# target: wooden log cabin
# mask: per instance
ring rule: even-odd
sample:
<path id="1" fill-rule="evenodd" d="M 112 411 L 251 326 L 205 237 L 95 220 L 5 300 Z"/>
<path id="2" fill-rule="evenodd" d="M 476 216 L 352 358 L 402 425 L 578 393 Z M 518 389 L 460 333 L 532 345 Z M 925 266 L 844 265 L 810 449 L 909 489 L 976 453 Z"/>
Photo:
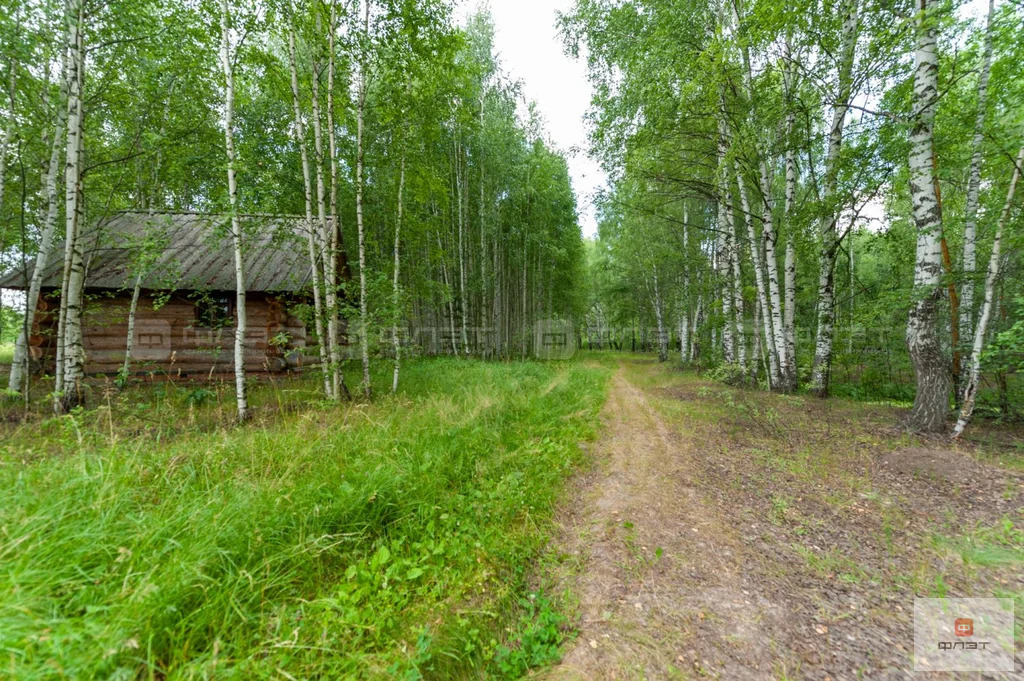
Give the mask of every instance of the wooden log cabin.
<path id="1" fill-rule="evenodd" d="M 86 267 L 83 337 L 87 375 L 115 375 L 122 368 L 127 350 L 130 305 L 137 281 L 140 289 L 132 337 L 132 373 L 199 377 L 233 371 L 233 348 L 236 292 L 233 250 L 225 214 L 121 212 L 82 235 Z M 244 258 L 247 293 L 246 370 L 254 372 L 281 372 L 319 361 L 305 320 L 310 311 L 311 270 L 308 252 L 306 219 L 296 216 L 248 215 L 240 217 L 245 237 Z M 57 244 L 43 276 L 42 288 L 29 341 L 33 370 L 53 373 L 56 354 L 55 340 L 63 264 L 64 245 Z M 26 271 L 17 270 L 0 279 L 0 288 L 24 290 L 35 265 L 30 262 Z M 339 255 L 339 272 L 349 276 L 343 250 Z"/>

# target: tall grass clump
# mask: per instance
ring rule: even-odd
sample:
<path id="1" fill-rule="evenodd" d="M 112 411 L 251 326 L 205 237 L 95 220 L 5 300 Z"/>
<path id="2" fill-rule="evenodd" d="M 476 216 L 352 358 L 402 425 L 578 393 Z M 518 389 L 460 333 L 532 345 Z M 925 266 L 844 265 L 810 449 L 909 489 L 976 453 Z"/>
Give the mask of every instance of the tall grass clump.
<path id="1" fill-rule="evenodd" d="M 0 676 L 21 679 L 65 678 L 235 678 L 444 677 L 486 673 L 526 590 L 530 564 L 542 547 L 565 478 L 582 461 L 578 441 L 592 437 L 608 372 L 578 365 L 489 364 L 449 360 L 424 360 L 409 365 L 403 394 L 374 403 L 294 411 L 263 427 L 226 429 L 158 441 L 144 436 L 136 441 L 68 430 L 64 452 L 22 461 L 8 448 L 0 462 L 0 640 Z"/>

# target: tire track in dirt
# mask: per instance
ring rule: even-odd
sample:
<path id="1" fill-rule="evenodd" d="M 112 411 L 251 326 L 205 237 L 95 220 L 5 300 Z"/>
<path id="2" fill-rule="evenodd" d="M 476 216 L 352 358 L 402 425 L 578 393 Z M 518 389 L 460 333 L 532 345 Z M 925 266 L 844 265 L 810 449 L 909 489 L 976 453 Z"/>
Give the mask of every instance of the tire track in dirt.
<path id="1" fill-rule="evenodd" d="M 699 460 L 694 451 L 715 444 L 699 441 L 666 425 L 643 391 L 630 382 L 621 363 L 613 378 L 603 417 L 606 423 L 605 436 L 597 445 L 601 469 L 584 481 L 577 501 L 568 511 L 556 547 L 568 568 L 554 580 L 579 598 L 579 634 L 559 665 L 544 674 L 551 679 L 582 679 L 683 678 L 698 675 L 736 679 L 767 679 L 776 677 L 783 661 L 773 645 L 772 632 L 785 615 L 744 572 L 744 549 L 736 529 L 703 496 L 697 486 Z"/>

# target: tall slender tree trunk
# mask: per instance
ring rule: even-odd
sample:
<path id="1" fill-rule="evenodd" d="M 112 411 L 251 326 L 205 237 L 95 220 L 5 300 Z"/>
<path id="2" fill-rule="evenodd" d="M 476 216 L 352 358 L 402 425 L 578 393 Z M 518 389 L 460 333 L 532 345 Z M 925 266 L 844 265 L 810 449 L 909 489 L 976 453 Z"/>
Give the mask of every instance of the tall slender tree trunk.
<path id="1" fill-rule="evenodd" d="M 988 98 L 988 86 L 993 54 L 993 19 L 996 0 L 989 0 L 982 61 L 979 70 L 977 101 L 967 195 L 965 210 L 964 246 L 962 256 L 963 279 L 960 297 L 959 333 L 961 344 L 968 347 L 973 345 L 975 276 L 977 252 L 977 229 L 982 162 L 982 145 L 984 137 Z M 966 366 L 969 357 L 965 353 L 962 358 Z M 961 373 L 969 368 L 963 365 Z"/>
<path id="2" fill-rule="evenodd" d="M 933 163 L 934 121 L 938 89 L 938 61 L 933 11 L 934 0 L 918 0 L 914 88 L 914 119 L 910 134 L 911 147 L 909 161 L 912 209 L 917 239 L 913 302 L 908 319 L 907 338 L 910 357 L 916 376 L 917 390 L 909 421 L 910 428 L 922 432 L 939 432 L 943 430 L 949 410 L 949 398 L 951 383 L 948 364 L 944 361 L 937 329 L 938 303 L 941 293 L 942 260 L 941 247 L 942 216 L 935 189 L 937 179 Z"/>
<path id="3" fill-rule="evenodd" d="M 736 233 L 737 219 L 735 215 L 735 203 L 729 215 L 728 252 L 732 275 L 731 283 L 732 283 L 733 310 L 735 318 L 736 337 L 735 338 L 737 363 L 745 373 L 747 367 L 747 346 L 746 341 L 744 303 L 742 293 L 742 275 L 740 263 L 740 249 Z"/>
<path id="4" fill-rule="evenodd" d="M 461 317 L 461 328 L 463 351 L 467 357 L 470 353 L 467 326 L 468 311 L 467 306 L 466 283 L 466 270 L 464 240 L 464 214 L 463 191 L 462 156 L 461 145 L 456 141 L 454 162 L 455 170 L 458 240 L 457 246 L 459 267 L 459 293 Z"/>
<path id="5" fill-rule="evenodd" d="M 785 358 L 784 391 L 795 391 L 798 386 L 798 372 L 796 362 L 795 303 L 796 260 L 795 231 L 791 220 L 795 199 L 797 181 L 796 148 L 792 138 L 795 121 L 795 112 L 790 105 L 786 118 L 785 192 L 784 207 L 784 219 L 786 226 L 786 243 L 785 247 L 783 292 L 784 302 L 783 337 L 783 353 Z M 795 86 L 795 66 L 790 64 L 784 72 L 784 80 L 787 97 L 793 98 Z M 788 61 L 792 61 L 789 39 L 786 40 L 785 51 Z"/>
<path id="6" fill-rule="evenodd" d="M 764 270 L 761 254 L 761 243 L 757 236 L 746 188 L 738 163 L 735 163 L 735 172 L 748 233 L 749 247 L 752 262 L 755 272 L 755 282 L 761 311 L 770 309 L 764 275 Z M 775 338 L 770 316 L 762 313 L 758 318 L 763 329 L 759 331 L 755 322 L 754 332 L 757 337 L 763 332 L 768 350 L 768 373 L 771 386 L 775 390 L 779 384 L 779 364 L 778 359 L 775 355 Z M 757 361 L 751 363 L 756 372 Z M 760 351 L 755 353 L 755 358 L 759 355 Z"/>
<path id="7" fill-rule="evenodd" d="M 0 206 L 2 206 L 6 180 L 6 170 L 8 154 L 8 150 L 13 132 L 15 117 L 16 69 L 17 61 L 11 57 L 8 67 L 8 81 L 10 108 L 0 137 Z"/>
<path id="8" fill-rule="evenodd" d="M 735 350 L 733 328 L 734 321 L 733 310 L 733 297 L 731 287 L 731 263 L 729 234 L 733 232 L 732 215 L 726 158 L 728 151 L 728 130 L 722 111 L 718 126 L 718 190 L 720 195 L 718 200 L 716 228 L 718 232 L 717 245 L 716 269 L 720 275 L 719 280 L 722 288 L 723 326 L 721 338 L 724 360 L 727 364 L 737 362 Z"/>
<path id="9" fill-rule="evenodd" d="M 331 340 L 331 361 L 334 368 L 332 374 L 333 384 L 332 388 L 336 397 L 346 399 L 350 398 L 341 365 L 342 359 L 341 353 L 339 295 L 340 277 L 347 276 L 347 261 L 341 236 L 341 217 L 338 210 L 337 199 L 338 177 L 338 160 L 334 113 L 334 96 L 336 63 L 335 46 L 335 32 L 337 28 L 336 4 L 332 0 L 328 44 L 327 123 L 330 159 L 330 234 L 327 246 L 327 262 L 325 287 L 328 294 L 328 333 Z"/>
<path id="10" fill-rule="evenodd" d="M 683 271 L 682 302 L 680 313 L 680 358 L 683 363 L 688 362 L 690 341 L 689 307 L 690 299 L 690 274 L 689 251 L 689 217 L 687 203 L 683 203 L 683 258 L 682 267 Z"/>
<path id="11" fill-rule="evenodd" d="M 766 269 L 767 288 L 766 328 L 770 328 L 772 333 L 768 356 L 776 366 L 776 379 L 772 384 L 774 389 L 785 392 L 789 390 L 785 376 L 789 373 L 788 360 L 786 352 L 782 302 L 781 297 L 776 248 L 777 238 L 774 221 L 774 201 L 772 197 L 771 173 L 766 162 L 762 160 L 760 167 L 761 192 L 764 197 L 762 239 Z"/>
<path id="12" fill-rule="evenodd" d="M 400 305 L 401 301 L 400 288 L 400 243 L 403 218 L 403 198 L 406 169 L 406 162 L 405 139 L 402 139 L 402 145 L 397 203 L 397 210 L 393 254 L 393 314 L 392 337 L 394 353 L 394 367 L 392 387 L 392 394 L 397 393 L 401 360 L 401 346 L 399 332 L 399 321 L 401 317 Z"/>
<path id="13" fill-rule="evenodd" d="M 314 325 L 319 343 L 318 349 L 321 365 L 324 390 L 328 399 L 337 399 L 330 376 L 331 366 L 328 351 L 328 340 L 325 333 L 323 299 L 321 289 L 321 260 L 317 234 L 317 225 L 314 221 L 312 210 L 312 184 L 305 135 L 305 128 L 301 111 L 297 69 L 294 28 L 290 27 L 288 38 L 289 60 L 296 144 L 299 148 L 304 182 L 304 199 L 307 239 L 307 248 L 310 262 L 314 304 Z M 320 199 L 319 208 L 323 211 L 322 182 L 318 177 Z"/>
<path id="14" fill-rule="evenodd" d="M 249 419 L 245 370 L 245 335 L 247 326 L 246 303 L 246 286 L 243 255 L 243 241 L 239 214 L 236 172 L 236 156 L 233 131 L 234 97 L 234 75 L 230 39 L 229 0 L 222 0 L 221 27 L 222 36 L 221 59 L 225 83 L 225 143 L 227 166 L 227 176 L 235 272 L 236 294 L 236 313 L 234 343 L 234 368 L 237 410 L 237 418 L 240 423 Z"/>
<path id="15" fill-rule="evenodd" d="M 839 247 L 838 220 L 840 211 L 830 207 L 831 213 L 821 224 L 821 253 L 819 265 L 818 308 L 818 319 L 811 391 L 821 397 L 828 396 L 834 339 L 835 311 L 834 291 L 836 258 Z M 834 105 L 827 151 L 823 200 L 826 204 L 831 202 L 837 190 L 839 157 L 842 147 L 845 122 L 852 93 L 852 72 L 855 54 L 858 20 L 858 0 L 847 0 L 842 29 L 842 53 L 839 67 L 837 99 Z"/>
<path id="16" fill-rule="evenodd" d="M 1024 147 L 1020 147 L 1006 199 L 997 226 L 989 262 L 982 309 L 974 335 L 968 375 L 964 390 L 963 405 L 953 433 L 954 438 L 960 437 L 968 424 L 972 415 L 980 379 L 981 356 L 984 348 L 984 340 L 992 310 L 996 283 L 1000 269 L 1002 235 L 1010 213 L 1016 189 L 1024 162 Z"/>
<path id="17" fill-rule="evenodd" d="M 668 341 L 663 316 L 662 303 L 657 268 L 658 267 L 652 266 L 653 292 L 652 301 L 654 308 L 658 333 L 658 355 L 660 363 L 668 360 Z"/>
<path id="18" fill-rule="evenodd" d="M 53 245 L 55 229 L 59 210 L 57 184 L 61 150 L 66 126 L 67 110 L 64 99 L 67 95 L 67 48 L 62 56 L 61 96 L 55 108 L 57 114 L 54 126 L 49 158 L 43 170 L 43 180 L 40 193 L 42 231 L 25 303 L 25 317 L 22 329 L 16 340 L 14 356 L 7 387 L 13 391 L 21 392 L 23 383 L 29 376 L 28 335 L 32 333 L 35 315 L 41 290 L 43 275 L 49 265 Z"/>
<path id="19" fill-rule="evenodd" d="M 368 85 L 367 78 L 368 61 L 369 57 L 365 52 L 361 56 L 357 116 L 356 204 L 360 290 L 360 349 L 363 369 L 362 392 L 367 399 L 371 396 L 369 349 L 369 323 L 367 289 L 365 232 L 363 211 L 364 169 L 365 156 L 364 141 L 365 111 Z M 364 0 L 364 41 L 369 39 L 370 0 Z"/>
<path id="20" fill-rule="evenodd" d="M 320 104 L 320 77 L 322 69 L 322 63 L 318 53 L 312 63 L 311 95 L 311 107 L 314 135 L 314 144 L 319 236 L 317 249 L 320 262 L 320 270 L 324 285 L 325 315 L 328 327 L 321 344 L 326 344 L 327 361 L 324 366 L 327 383 L 326 389 L 329 399 L 340 400 L 340 351 L 336 329 L 332 323 L 337 317 L 337 289 L 334 272 L 336 265 L 332 247 L 333 235 L 328 220 L 328 211 L 324 173 L 324 151 Z M 315 25 L 318 37 L 322 28 L 319 4 L 317 4 Z"/>
<path id="21" fill-rule="evenodd" d="M 84 72 L 84 39 L 83 35 L 84 11 L 82 0 L 69 0 L 67 7 L 69 50 L 68 140 L 66 153 L 65 186 L 66 242 L 63 284 L 61 294 L 61 311 L 58 335 L 62 342 L 58 347 L 62 356 L 58 364 L 57 413 L 66 413 L 83 402 L 84 352 L 82 337 L 83 292 L 85 271 L 80 235 L 82 215 L 82 188 L 81 184 L 84 120 L 83 96 Z"/>

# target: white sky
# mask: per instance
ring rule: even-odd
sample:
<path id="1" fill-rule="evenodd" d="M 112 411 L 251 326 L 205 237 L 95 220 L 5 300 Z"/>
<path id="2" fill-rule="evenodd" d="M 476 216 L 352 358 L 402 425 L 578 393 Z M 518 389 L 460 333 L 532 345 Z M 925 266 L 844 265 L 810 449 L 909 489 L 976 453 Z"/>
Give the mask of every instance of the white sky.
<path id="1" fill-rule="evenodd" d="M 595 191 L 605 185 L 606 177 L 598 164 L 587 156 L 587 130 L 583 117 L 590 105 L 591 91 L 584 62 L 572 59 L 564 53 L 555 23 L 557 12 L 570 10 L 575 0 L 488 0 L 496 28 L 495 47 L 505 73 L 522 82 L 525 99 L 535 101 L 545 123 L 545 128 L 557 147 L 567 154 L 584 236 L 596 236 L 597 224 L 592 200 Z M 461 18 L 475 11 L 481 0 L 462 0 L 457 14 Z"/>

